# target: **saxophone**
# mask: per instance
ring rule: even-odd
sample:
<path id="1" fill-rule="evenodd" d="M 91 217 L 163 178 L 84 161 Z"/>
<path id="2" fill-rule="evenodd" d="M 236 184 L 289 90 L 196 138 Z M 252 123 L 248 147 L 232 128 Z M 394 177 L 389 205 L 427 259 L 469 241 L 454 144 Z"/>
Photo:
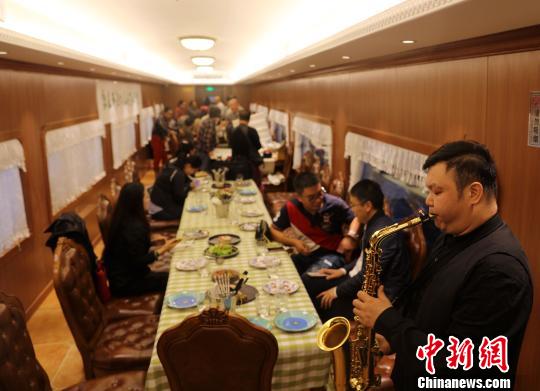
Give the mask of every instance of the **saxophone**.
<path id="1" fill-rule="evenodd" d="M 320 328 L 317 338 L 317 346 L 324 351 L 334 351 L 340 348 L 349 338 L 350 342 L 350 374 L 349 385 L 355 391 L 364 391 L 380 385 L 381 381 L 380 375 L 374 374 L 375 364 L 375 358 L 379 353 L 379 348 L 375 340 L 375 334 L 373 329 L 362 326 L 355 315 L 357 326 L 355 335 L 351 336 L 351 324 L 345 317 L 336 317 L 329 320 Z M 380 277 L 381 269 L 380 260 L 382 252 L 381 244 L 385 238 L 399 231 L 428 221 L 430 217 L 422 210 L 418 210 L 415 217 L 400 223 L 396 223 L 378 230 L 372 235 L 369 241 L 369 247 L 365 252 L 365 270 L 362 291 L 374 297 L 380 284 Z M 336 378 L 341 374 L 335 373 Z M 340 370 L 344 370 L 343 366 Z"/>

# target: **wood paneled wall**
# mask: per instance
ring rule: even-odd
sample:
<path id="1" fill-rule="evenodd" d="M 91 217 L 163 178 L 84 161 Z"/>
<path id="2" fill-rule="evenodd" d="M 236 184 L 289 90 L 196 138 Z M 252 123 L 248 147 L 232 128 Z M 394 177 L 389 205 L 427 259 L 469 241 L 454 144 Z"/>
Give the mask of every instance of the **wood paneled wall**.
<path id="1" fill-rule="evenodd" d="M 466 138 L 483 142 L 490 148 L 498 164 L 501 192 L 499 202 L 502 215 L 522 244 L 528 256 L 535 284 L 540 281 L 540 223 L 540 208 L 535 201 L 540 191 L 540 149 L 527 147 L 528 91 L 540 90 L 540 51 L 527 52 L 479 57 L 344 73 L 339 73 L 253 85 L 251 91 L 251 101 L 296 113 L 302 112 L 333 120 L 333 163 L 335 172 L 345 170 L 344 137 L 349 125 L 372 131 L 390 133 L 398 137 L 416 140 L 429 144 L 438 145 L 451 140 Z M 521 354 L 517 385 L 518 390 L 535 390 L 540 382 L 540 373 L 536 368 L 536 360 L 540 355 L 540 295 L 536 289 L 534 306 Z"/>
<path id="2" fill-rule="evenodd" d="M 169 107 L 173 108 L 176 107 L 178 101 L 182 100 L 187 103 L 195 99 L 195 86 L 186 86 L 171 85 L 164 87 L 164 104 Z"/>
<path id="3" fill-rule="evenodd" d="M 17 64 L 10 62 L 0 63 L 0 142 L 17 137 L 24 147 L 27 171 L 22 177 L 28 225 L 32 236 L 24 241 L 19 248 L 14 249 L 0 259 L 0 290 L 17 295 L 22 301 L 28 313 L 32 312 L 47 292 L 50 285 L 52 274 L 52 253 L 44 244 L 47 237 L 43 232 L 50 223 L 49 189 L 44 144 L 44 133 L 46 128 L 67 121 L 79 121 L 98 117 L 96 98 L 95 78 L 70 75 L 53 74 L 39 71 L 39 67 L 34 66 L 31 70 L 17 69 Z M 92 217 L 87 220 L 92 235 L 98 234 L 94 214 L 89 212 L 96 202 L 98 192 L 106 192 L 111 175 L 116 175 L 112 169 L 112 159 L 106 156 L 106 170 L 109 175 L 69 207 Z M 162 85 L 142 84 L 143 106 L 163 102 Z M 104 153 L 111 153 L 109 148 L 104 148 Z"/>

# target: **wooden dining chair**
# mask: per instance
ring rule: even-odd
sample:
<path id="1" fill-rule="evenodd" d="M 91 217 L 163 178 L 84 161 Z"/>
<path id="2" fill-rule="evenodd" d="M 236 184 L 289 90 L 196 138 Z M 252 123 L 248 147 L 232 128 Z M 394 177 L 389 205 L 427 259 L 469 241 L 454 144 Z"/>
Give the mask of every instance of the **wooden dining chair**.
<path id="1" fill-rule="evenodd" d="M 164 331 L 157 343 L 157 352 L 166 374 L 172 391 L 212 391 L 216 389 L 242 391 L 271 391 L 272 375 L 278 352 L 277 340 L 271 332 L 253 324 L 241 316 L 226 313 L 215 308 L 212 308 L 201 313 L 187 318 L 180 324 Z"/>
<path id="2" fill-rule="evenodd" d="M 51 385 L 47 374 L 37 359 L 26 325 L 24 308 L 18 298 L 0 292 L 0 333 L 3 337 L 0 346 L 0 390 L 35 391 L 51 391 Z M 104 377 L 85 382 L 69 387 L 63 391 L 85 391 L 122 390 L 140 391 L 144 390 L 145 371 L 132 371 Z"/>
<path id="3" fill-rule="evenodd" d="M 82 357 L 86 378 L 88 379 L 103 375 L 129 370 L 146 370 L 149 364 L 156 333 L 159 318 L 155 315 L 145 315 L 133 316 L 114 321 L 107 317 L 104 307 L 96 293 L 92 277 L 89 271 L 88 259 L 81 255 L 72 241 L 64 237 L 60 237 L 54 254 L 53 279 L 54 287 L 63 312 L 76 344 Z"/>
<path id="4" fill-rule="evenodd" d="M 159 293 L 148 293 L 141 295 L 118 298 L 114 297 L 105 303 L 102 303 L 104 308 L 106 318 L 110 320 L 116 320 L 133 316 L 144 315 L 160 314 L 163 301 L 163 294 Z M 91 261 L 85 248 L 69 238 L 62 238 L 62 249 L 59 251 L 65 253 L 68 251 L 73 251 L 69 254 L 74 262 L 81 262 L 88 265 Z M 87 270 L 90 274 L 91 269 Z"/>

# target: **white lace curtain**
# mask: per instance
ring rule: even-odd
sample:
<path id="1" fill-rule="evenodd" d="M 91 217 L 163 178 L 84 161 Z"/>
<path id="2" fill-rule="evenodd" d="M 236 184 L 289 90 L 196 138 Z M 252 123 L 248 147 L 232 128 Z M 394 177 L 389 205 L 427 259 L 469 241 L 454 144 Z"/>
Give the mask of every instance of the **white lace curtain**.
<path id="1" fill-rule="evenodd" d="M 308 139 L 315 148 L 324 150 L 330 167 L 332 164 L 332 129 L 330 125 L 324 124 L 301 117 L 295 116 L 293 120 L 292 127 L 295 136 L 295 145 L 293 159 L 293 168 L 298 169 L 301 165 L 303 152 L 302 147 L 303 144 L 301 136 L 303 136 Z"/>
<path id="2" fill-rule="evenodd" d="M 260 105 L 257 105 L 256 112 L 257 113 L 263 113 L 265 118 L 269 117 L 268 116 L 268 107 Z"/>
<path id="3" fill-rule="evenodd" d="M 362 172 L 362 163 L 368 163 L 378 169 L 411 186 L 424 187 L 425 175 L 422 169 L 422 166 L 428 156 L 423 154 L 360 135 L 348 131 L 345 140 L 345 157 L 351 157 L 351 173 L 349 183 L 354 184 L 361 178 Z"/>
<path id="4" fill-rule="evenodd" d="M 98 80 L 96 83 L 96 93 L 99 116 L 103 123 L 110 123 L 124 120 L 135 117 L 138 115 L 142 107 L 142 92 L 140 84 L 130 83 L 114 82 L 110 81 Z"/>
<path id="5" fill-rule="evenodd" d="M 142 109 L 139 115 L 139 126 L 141 145 L 145 145 L 151 138 L 152 131 L 154 122 L 154 108 L 151 106 Z"/>
<path id="6" fill-rule="evenodd" d="M 134 125 L 135 121 L 134 117 L 129 119 L 111 124 L 111 137 L 113 157 L 113 165 L 114 169 L 118 169 L 136 150 L 135 130 Z"/>
<path id="7" fill-rule="evenodd" d="M 268 119 L 270 122 L 272 131 L 275 131 L 276 127 L 275 124 L 279 125 L 283 130 L 286 144 L 289 145 L 290 142 L 289 137 L 289 117 L 288 113 L 272 109 L 268 113 Z M 274 139 L 279 138 L 274 135 Z"/>
<path id="8" fill-rule="evenodd" d="M 55 214 L 87 190 L 94 184 L 105 176 L 103 156 L 102 139 L 105 135 L 104 125 L 100 120 L 96 120 L 53 130 L 47 132 L 45 138 L 47 162 L 52 209 Z"/>
<path id="9" fill-rule="evenodd" d="M 250 103 L 249 105 L 249 109 L 251 113 L 256 113 L 257 109 L 257 103 Z"/>
<path id="10" fill-rule="evenodd" d="M 256 129 L 262 146 L 267 147 L 272 141 L 270 131 L 268 127 L 267 115 L 263 112 L 257 112 L 259 113 L 252 114 L 249 122 L 249 126 Z"/>
<path id="11" fill-rule="evenodd" d="M 154 117 L 158 117 L 164 109 L 165 108 L 164 104 L 160 103 L 161 104 L 154 104 Z"/>
<path id="12" fill-rule="evenodd" d="M 20 169 L 25 170 L 25 163 L 24 152 L 21 143 L 17 140 L 10 140 L 5 142 L 0 143 L 0 222 L 0 257 L 14 247 L 21 241 L 30 236 L 30 233 L 27 224 L 24 200 L 20 175 Z"/>

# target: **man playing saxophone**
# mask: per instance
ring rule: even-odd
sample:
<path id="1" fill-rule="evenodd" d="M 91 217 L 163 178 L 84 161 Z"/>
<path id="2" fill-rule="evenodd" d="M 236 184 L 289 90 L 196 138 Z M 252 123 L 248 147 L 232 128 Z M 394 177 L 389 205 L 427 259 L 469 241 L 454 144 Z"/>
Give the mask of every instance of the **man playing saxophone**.
<path id="1" fill-rule="evenodd" d="M 376 332 L 381 350 L 387 353 L 396 352 L 396 359 L 392 377 L 396 390 L 417 390 L 420 386 L 419 380 L 433 375 L 440 379 L 509 379 L 513 387 L 520 348 L 532 305 L 533 290 L 527 258 L 518 241 L 498 214 L 497 199 L 497 183 L 495 163 L 486 147 L 473 141 L 459 141 L 445 144 L 429 156 L 422 169 L 427 170 L 426 184 L 428 191 L 426 203 L 437 227 L 443 232 L 432 248 L 425 266 L 416 279 L 392 304 L 380 285 L 376 299 L 361 291 L 353 303 L 355 313 L 362 324 Z M 485 342 L 500 338 L 507 340 L 507 370 L 503 371 L 500 366 L 482 366 L 482 347 L 486 350 Z M 469 338 L 474 351 L 470 368 L 450 366 L 448 344 L 453 339 L 461 342 Z M 430 372 L 423 358 L 423 348 L 433 336 L 447 344 L 431 357 L 433 365 Z"/>

